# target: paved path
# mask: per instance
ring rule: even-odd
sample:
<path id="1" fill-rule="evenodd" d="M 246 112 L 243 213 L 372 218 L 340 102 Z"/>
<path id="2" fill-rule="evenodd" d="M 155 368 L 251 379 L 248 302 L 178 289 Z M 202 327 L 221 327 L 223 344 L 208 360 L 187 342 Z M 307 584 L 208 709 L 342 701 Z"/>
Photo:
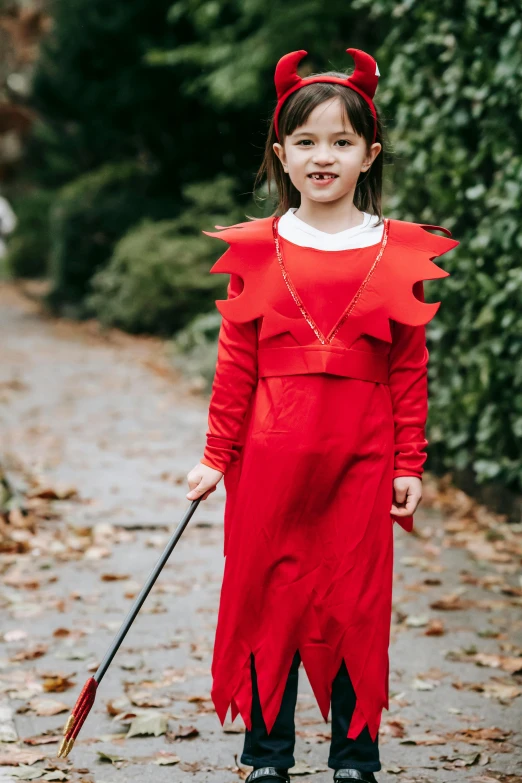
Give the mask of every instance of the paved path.
<path id="1" fill-rule="evenodd" d="M 211 653 L 223 566 L 222 539 L 223 486 L 200 505 L 101 684 L 95 705 L 68 760 L 56 759 L 57 743 L 25 745 L 23 739 L 58 735 L 86 679 L 95 670 L 136 595 L 186 508 L 186 473 L 200 458 L 206 426 L 207 402 L 171 369 L 162 342 L 109 332 L 105 337 L 94 324 L 75 324 L 45 318 L 11 286 L 0 285 L 0 454 L 16 477 L 22 468 L 41 475 L 52 486 L 74 483 L 80 498 L 54 502 L 62 519 L 41 522 L 28 554 L 0 556 L 0 609 L 0 781 L 15 781 L 22 768 L 8 762 L 23 751 L 41 758 L 27 766 L 41 771 L 41 780 L 60 778 L 49 771 L 56 767 L 72 781 L 160 783 L 173 780 L 240 781 L 250 769 L 237 766 L 242 747 L 242 718 L 222 728 L 209 700 Z M 522 703 L 521 532 L 501 526 L 492 534 L 489 515 L 473 516 L 473 504 L 449 491 L 455 510 L 444 518 L 430 502 L 435 493 L 429 481 L 425 481 L 425 506 L 416 516 L 416 536 L 395 527 L 396 576 L 392 633 L 389 712 L 384 711 L 380 737 L 382 769 L 378 781 L 471 781 L 478 783 L 522 780 L 521 721 Z M 319 783 L 332 779 L 326 764 L 330 726 L 322 720 L 302 666 L 297 711 L 296 775 L 311 775 Z M 165 716 L 167 733 L 125 738 L 133 714 L 142 710 Z M 54 701 L 64 702 L 68 711 L 47 715 Z"/>

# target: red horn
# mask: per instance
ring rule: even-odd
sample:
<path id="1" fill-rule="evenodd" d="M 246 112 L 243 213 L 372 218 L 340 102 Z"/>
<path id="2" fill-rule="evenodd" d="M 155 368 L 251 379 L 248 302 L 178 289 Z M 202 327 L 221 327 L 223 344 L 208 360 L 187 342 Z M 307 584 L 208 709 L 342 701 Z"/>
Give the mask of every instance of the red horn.
<path id="1" fill-rule="evenodd" d="M 372 100 L 378 85 L 379 72 L 376 60 L 368 54 L 359 49 L 349 48 L 345 51 L 350 54 L 354 60 L 355 64 L 355 70 L 348 80 L 358 87 Z"/>
<path id="2" fill-rule="evenodd" d="M 287 54 L 280 58 L 276 66 L 274 78 L 277 96 L 278 100 L 292 87 L 299 83 L 301 79 L 297 73 L 297 67 L 304 56 L 308 54 L 306 50 L 298 50 Z"/>

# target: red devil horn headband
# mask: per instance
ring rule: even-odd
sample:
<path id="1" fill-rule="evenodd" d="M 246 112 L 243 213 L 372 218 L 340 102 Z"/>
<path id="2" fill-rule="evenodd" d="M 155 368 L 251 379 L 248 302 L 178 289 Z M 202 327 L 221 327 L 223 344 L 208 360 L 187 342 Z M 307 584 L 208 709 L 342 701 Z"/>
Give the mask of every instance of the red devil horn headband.
<path id="1" fill-rule="evenodd" d="M 274 115 L 274 126 L 276 135 L 279 141 L 278 117 L 283 104 L 290 95 L 300 88 L 315 82 L 324 82 L 339 83 L 357 92 L 368 103 L 374 119 L 374 127 L 373 142 L 375 142 L 377 131 L 377 117 L 373 99 L 378 83 L 379 72 L 377 64 L 373 57 L 359 49 L 349 48 L 345 51 L 351 55 L 355 63 L 355 70 L 350 76 L 343 78 L 327 75 L 319 75 L 302 79 L 297 72 L 297 68 L 300 62 L 308 53 L 304 50 L 295 51 L 285 55 L 278 61 L 275 72 L 275 83 L 278 100 Z"/>

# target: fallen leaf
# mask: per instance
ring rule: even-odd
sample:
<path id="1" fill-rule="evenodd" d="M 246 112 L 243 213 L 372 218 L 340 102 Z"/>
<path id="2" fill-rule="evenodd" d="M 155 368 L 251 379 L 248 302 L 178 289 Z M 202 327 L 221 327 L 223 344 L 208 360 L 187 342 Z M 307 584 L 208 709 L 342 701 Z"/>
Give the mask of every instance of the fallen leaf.
<path id="1" fill-rule="evenodd" d="M 51 499 L 62 500 L 77 496 L 79 494 L 75 486 L 57 483 L 56 485 L 44 484 L 36 486 L 27 493 L 27 497 L 34 498 Z"/>
<path id="2" fill-rule="evenodd" d="M 8 704 L 2 703 L 4 704 L 0 704 L 0 742 L 7 743 L 15 742 L 19 739 L 14 721 L 14 709 Z"/>
<path id="3" fill-rule="evenodd" d="M 84 554 L 84 558 L 88 560 L 97 560 L 111 556 L 111 551 L 109 548 L 101 546 L 92 546 L 85 550 Z"/>
<path id="4" fill-rule="evenodd" d="M 38 590 L 41 586 L 41 582 L 32 575 L 29 575 L 22 571 L 16 570 L 12 570 L 2 580 L 5 585 L 18 589 Z"/>
<path id="5" fill-rule="evenodd" d="M 119 754 L 115 753 L 110 753 L 103 751 L 97 750 L 97 753 L 101 761 L 109 761 L 113 763 L 121 762 L 127 760 Z"/>
<path id="6" fill-rule="evenodd" d="M 154 712 L 137 715 L 132 722 L 126 737 L 129 738 L 133 736 L 146 735 L 151 735 L 158 736 L 166 733 L 168 722 L 167 717 L 163 714 Z"/>
<path id="7" fill-rule="evenodd" d="M 128 580 L 131 576 L 127 574 L 106 573 L 101 575 L 101 580 L 107 582 Z"/>
<path id="8" fill-rule="evenodd" d="M 415 690 L 422 691 L 429 691 L 433 690 L 436 684 L 432 682 L 423 680 L 420 678 L 415 678 L 412 682 L 412 686 Z"/>
<path id="9" fill-rule="evenodd" d="M 449 761 L 453 763 L 453 765 L 459 767 L 471 766 L 479 762 L 481 754 L 477 752 L 467 753 L 469 754 L 462 753 L 458 753 L 452 756 L 441 756 L 441 760 Z"/>
<path id="10" fill-rule="evenodd" d="M 140 710 L 134 710 L 129 709 L 121 713 L 116 714 L 113 719 L 113 722 L 130 723 L 140 714 Z"/>
<path id="11" fill-rule="evenodd" d="M 100 735 L 97 740 L 104 742 L 115 742 L 119 740 L 124 740 L 126 736 L 126 732 L 115 732 L 117 733 Z"/>
<path id="12" fill-rule="evenodd" d="M 118 664 L 121 669 L 128 671 L 134 671 L 143 668 L 145 664 L 142 658 L 130 655 L 122 655 L 118 661 Z"/>
<path id="13" fill-rule="evenodd" d="M 41 643 L 33 646 L 25 650 L 19 652 L 13 656 L 9 657 L 11 661 L 18 661 L 33 660 L 40 657 L 44 655 L 48 652 L 48 645 Z"/>
<path id="14" fill-rule="evenodd" d="M 199 736 L 199 730 L 193 726 L 186 726 L 184 727 L 180 725 L 178 730 L 174 733 L 174 737 L 183 739 L 192 738 Z"/>
<path id="15" fill-rule="evenodd" d="M 495 668 L 499 668 L 511 674 L 517 674 L 522 673 L 522 657 L 519 658 L 506 656 L 481 653 L 478 653 L 472 657 L 474 661 L 477 665 Z"/>
<path id="16" fill-rule="evenodd" d="M 15 779 L 22 780 L 33 780 L 38 779 L 43 777 L 44 773 L 44 769 L 34 768 L 21 764 L 18 769 L 12 771 L 11 774 Z"/>
<path id="17" fill-rule="evenodd" d="M 200 762 L 196 761 L 197 762 L 184 762 L 180 763 L 179 769 L 183 771 L 194 773 L 199 772 L 202 768 Z"/>
<path id="18" fill-rule="evenodd" d="M 406 625 L 409 627 L 422 627 L 428 625 L 429 619 L 428 615 L 419 615 L 417 616 L 413 615 L 409 615 L 406 620 Z"/>
<path id="19" fill-rule="evenodd" d="M 70 707 L 64 703 L 56 700 L 48 699 L 34 698 L 29 703 L 30 708 L 39 716 L 50 716 L 62 713 L 70 710 Z"/>
<path id="20" fill-rule="evenodd" d="M 468 728 L 456 731 L 454 736 L 456 740 L 467 741 L 488 741 L 503 742 L 509 738 L 512 734 L 512 730 L 507 730 L 496 727 L 491 727 L 472 729 L 474 728 Z"/>
<path id="21" fill-rule="evenodd" d="M 440 636 L 445 634 L 445 627 L 442 621 L 435 619 L 431 619 L 423 635 L 432 636 Z"/>
<path id="22" fill-rule="evenodd" d="M 13 766 L 21 764 L 31 765 L 45 758 L 46 754 L 36 751 L 19 747 L 14 747 L 0 751 L 0 766 Z"/>
<path id="23" fill-rule="evenodd" d="M 45 677 L 43 681 L 43 687 L 45 692 L 63 692 L 75 686 L 76 682 L 72 680 L 67 676 L 58 675 L 51 677 Z"/>
<path id="24" fill-rule="evenodd" d="M 22 641 L 28 638 L 28 634 L 25 630 L 21 629 L 13 629 L 4 633 L 3 638 L 5 642 L 13 642 Z"/>
<path id="25" fill-rule="evenodd" d="M 106 703 L 107 711 L 111 716 L 120 715 L 124 710 L 130 706 L 130 701 L 128 697 L 124 696 L 115 699 L 110 700 Z"/>
<path id="26" fill-rule="evenodd" d="M 450 611 L 467 609 L 473 606 L 474 602 L 468 599 L 463 599 L 459 594 L 455 593 L 443 597 L 431 603 L 430 604 L 430 608 L 436 610 L 441 610 Z"/>
<path id="27" fill-rule="evenodd" d="M 63 738 L 63 734 L 46 734 L 25 738 L 23 740 L 24 744 L 28 745 L 33 746 L 56 743 L 61 742 Z"/>
<path id="28" fill-rule="evenodd" d="M 381 733 L 394 737 L 404 737 L 405 733 L 405 729 L 404 722 L 398 718 L 386 721 L 380 730 Z"/>
<path id="29" fill-rule="evenodd" d="M 152 763 L 163 766 L 178 764 L 181 760 L 179 756 L 162 751 L 159 751 L 158 754 Z"/>
<path id="30" fill-rule="evenodd" d="M 129 695 L 131 703 L 139 707 L 152 708 L 167 707 L 172 703 L 172 699 L 167 696 L 154 695 L 148 692 L 138 692 Z"/>
<path id="31" fill-rule="evenodd" d="M 76 647 L 61 647 L 63 648 L 58 650 L 53 654 L 58 658 L 68 660 L 86 660 L 90 655 L 89 651 L 84 648 Z"/>
<path id="32" fill-rule="evenodd" d="M 489 682 L 482 684 L 481 690 L 487 698 L 493 697 L 497 698 L 501 701 L 508 701 L 522 694 L 522 687 L 507 683 L 496 678 L 492 678 Z"/>

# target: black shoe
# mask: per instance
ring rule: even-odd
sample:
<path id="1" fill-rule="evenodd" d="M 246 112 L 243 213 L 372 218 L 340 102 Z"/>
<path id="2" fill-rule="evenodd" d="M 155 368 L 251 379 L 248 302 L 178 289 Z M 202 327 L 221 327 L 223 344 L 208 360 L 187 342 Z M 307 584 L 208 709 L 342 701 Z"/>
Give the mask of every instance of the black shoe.
<path id="1" fill-rule="evenodd" d="M 350 768 L 342 768 L 335 771 L 333 778 L 335 783 L 345 781 L 361 781 L 361 783 L 378 783 L 372 771 L 366 771 Z"/>
<path id="2" fill-rule="evenodd" d="M 271 779 L 275 781 L 280 781 L 283 783 L 290 783 L 290 779 L 287 769 L 277 768 L 270 766 L 266 766 L 264 767 L 256 768 L 249 774 L 245 780 L 245 783 L 251 783 L 255 781 L 267 780 Z"/>

